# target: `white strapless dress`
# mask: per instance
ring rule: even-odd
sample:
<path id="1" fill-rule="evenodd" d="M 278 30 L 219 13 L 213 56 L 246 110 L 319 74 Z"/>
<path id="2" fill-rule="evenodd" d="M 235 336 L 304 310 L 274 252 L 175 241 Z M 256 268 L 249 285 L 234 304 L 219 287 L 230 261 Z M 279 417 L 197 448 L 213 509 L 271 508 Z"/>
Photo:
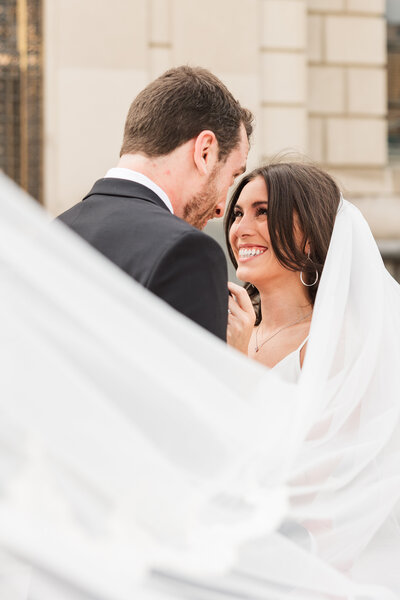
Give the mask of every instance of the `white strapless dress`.
<path id="1" fill-rule="evenodd" d="M 285 357 L 275 365 L 272 369 L 276 373 L 278 374 L 280 378 L 287 382 L 292 383 L 297 383 L 301 373 L 300 353 L 305 344 L 307 343 L 309 336 L 307 336 L 302 342 L 299 347 Z"/>

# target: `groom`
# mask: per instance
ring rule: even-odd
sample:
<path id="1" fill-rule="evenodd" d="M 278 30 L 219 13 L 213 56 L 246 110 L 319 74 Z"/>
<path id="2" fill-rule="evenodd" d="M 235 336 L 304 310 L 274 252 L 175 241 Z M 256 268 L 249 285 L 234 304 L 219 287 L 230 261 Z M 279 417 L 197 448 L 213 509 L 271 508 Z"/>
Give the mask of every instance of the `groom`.
<path id="1" fill-rule="evenodd" d="M 227 193 L 235 178 L 244 172 L 252 129 L 252 114 L 238 103 L 218 78 L 205 69 L 182 66 L 168 71 L 151 83 L 134 99 L 127 116 L 119 163 L 97 182 L 83 200 L 58 218 L 137 281 L 182 313 L 222 339 L 226 339 L 228 297 L 226 261 L 222 249 L 212 238 L 201 232 L 209 219 L 223 216 Z"/>

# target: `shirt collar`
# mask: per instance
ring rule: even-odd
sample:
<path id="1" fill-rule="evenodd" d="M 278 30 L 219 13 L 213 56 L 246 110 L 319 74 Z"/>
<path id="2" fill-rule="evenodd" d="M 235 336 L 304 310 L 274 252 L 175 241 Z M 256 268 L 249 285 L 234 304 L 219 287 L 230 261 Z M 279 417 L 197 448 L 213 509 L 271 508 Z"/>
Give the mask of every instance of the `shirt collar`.
<path id="1" fill-rule="evenodd" d="M 155 183 L 149 178 L 143 174 L 132 170 L 127 168 L 115 167 L 108 170 L 104 178 L 115 178 L 129 180 L 140 184 L 148 188 L 154 192 L 163 201 L 170 211 L 172 213 L 174 213 L 172 205 L 170 200 L 167 194 Z"/>

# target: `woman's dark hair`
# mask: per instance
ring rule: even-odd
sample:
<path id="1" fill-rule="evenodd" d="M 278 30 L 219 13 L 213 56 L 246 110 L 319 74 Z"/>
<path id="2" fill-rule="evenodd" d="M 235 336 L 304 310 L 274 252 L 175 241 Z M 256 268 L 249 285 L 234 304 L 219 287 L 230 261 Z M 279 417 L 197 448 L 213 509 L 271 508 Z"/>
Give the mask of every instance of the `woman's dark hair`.
<path id="1" fill-rule="evenodd" d="M 234 210 L 243 189 L 249 182 L 260 176 L 265 180 L 268 198 L 268 231 L 273 252 L 280 264 L 289 270 L 303 272 L 304 282 L 312 284 L 318 271 L 318 282 L 307 289 L 310 301 L 313 305 L 326 257 L 340 200 L 340 190 L 331 176 L 313 164 L 302 162 L 278 162 L 257 168 L 243 178 L 234 191 L 225 216 L 225 233 L 229 255 L 236 269 L 237 265 L 229 240 L 230 229 L 235 219 Z M 248 282 L 245 286 L 252 300 L 257 316 L 257 324 L 261 319 L 261 310 L 258 290 Z M 300 245 L 296 244 L 294 232 L 296 223 L 300 228 L 302 236 Z M 308 241 L 310 248 L 310 259 L 305 253 L 305 248 Z"/>

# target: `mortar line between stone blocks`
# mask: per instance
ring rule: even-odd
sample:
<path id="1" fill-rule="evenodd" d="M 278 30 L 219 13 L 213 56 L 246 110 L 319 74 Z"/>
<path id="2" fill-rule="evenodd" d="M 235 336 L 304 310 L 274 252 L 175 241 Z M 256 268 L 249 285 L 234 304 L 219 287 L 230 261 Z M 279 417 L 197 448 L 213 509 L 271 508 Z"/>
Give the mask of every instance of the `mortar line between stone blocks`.
<path id="1" fill-rule="evenodd" d="M 306 103 L 296 102 L 291 103 L 291 102 L 267 101 L 261 101 L 261 107 L 264 108 L 304 108 L 306 107 Z"/>
<path id="2" fill-rule="evenodd" d="M 380 70 L 386 70 L 386 64 L 360 63 L 351 63 L 329 62 L 322 61 L 308 60 L 308 65 L 312 67 L 319 67 L 330 68 L 328 67 L 337 68 L 345 68 L 362 69 L 369 70 L 373 69 Z"/>
<path id="3" fill-rule="evenodd" d="M 280 47 L 278 48 L 276 47 L 260 46 L 260 52 L 265 53 L 277 53 L 298 54 L 305 54 L 305 47 L 297 48 Z"/>
<path id="4" fill-rule="evenodd" d="M 340 10 L 336 10 L 336 11 L 333 9 L 329 11 L 323 11 L 316 9 L 310 9 L 306 12 L 308 16 L 346 16 L 347 14 L 342 9 Z"/>
<path id="5" fill-rule="evenodd" d="M 150 42 L 148 46 L 152 49 L 156 48 L 159 49 L 170 49 L 172 48 L 172 44 L 169 42 Z"/>
<path id="6" fill-rule="evenodd" d="M 340 11 L 321 11 L 310 9 L 307 14 L 310 16 L 318 16 L 337 17 L 341 17 L 345 18 L 349 17 L 364 18 L 373 19 L 380 18 L 384 17 L 384 13 L 368 13 L 357 11 L 350 11 L 346 12 L 342 10 Z"/>
<path id="7" fill-rule="evenodd" d="M 381 121 L 385 122 L 387 119 L 387 114 L 380 114 L 380 115 L 369 113 L 334 113 L 330 113 L 324 112 L 324 113 L 312 111 L 313 112 L 309 112 L 309 116 L 313 118 L 333 119 L 352 120 L 356 119 L 361 120 L 370 120 Z"/>
<path id="8" fill-rule="evenodd" d="M 335 170 L 346 171 L 358 171 L 363 170 L 367 173 L 371 171 L 371 169 L 381 169 L 386 167 L 386 163 L 348 163 L 344 164 L 338 163 L 330 163 L 327 161 L 320 161 L 319 164 L 324 168 L 329 171 Z"/>

